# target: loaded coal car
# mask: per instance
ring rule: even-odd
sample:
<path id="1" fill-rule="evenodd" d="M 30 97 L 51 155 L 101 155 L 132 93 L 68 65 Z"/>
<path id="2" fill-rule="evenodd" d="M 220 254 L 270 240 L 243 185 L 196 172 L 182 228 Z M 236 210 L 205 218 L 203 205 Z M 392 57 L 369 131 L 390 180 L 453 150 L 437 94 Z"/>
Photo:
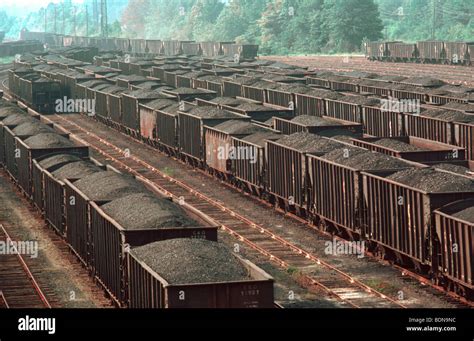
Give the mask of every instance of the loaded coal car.
<path id="1" fill-rule="evenodd" d="M 322 116 L 326 114 L 326 107 L 325 100 L 337 100 L 342 98 L 345 96 L 340 93 L 324 89 L 312 88 L 304 93 L 297 92 L 294 94 L 295 98 L 295 115 Z"/>
<path id="2" fill-rule="evenodd" d="M 42 211 L 47 222 L 58 234 L 65 238 L 67 229 L 66 223 L 65 192 L 65 179 L 75 179 L 77 180 L 95 173 L 105 171 L 106 167 L 101 165 L 96 161 L 87 157 L 80 157 L 70 154 L 60 154 L 48 155 L 34 160 L 32 168 L 33 188 L 33 199 L 36 206 Z"/>
<path id="3" fill-rule="evenodd" d="M 464 161 L 466 156 L 466 152 L 464 148 L 411 136 L 401 136 L 403 137 L 380 138 L 362 138 L 353 140 L 354 145 L 391 156 L 421 163 L 429 163 L 450 162 L 455 163 L 458 161 Z"/>
<path id="4" fill-rule="evenodd" d="M 184 101 L 191 102 L 198 98 L 206 100 L 210 100 L 218 96 L 214 91 L 201 89 L 181 88 L 165 90 L 161 91 L 167 95 L 173 96 L 179 103 Z"/>
<path id="5" fill-rule="evenodd" d="M 185 108 L 186 111 L 179 110 L 178 115 L 178 134 L 180 155 L 183 159 L 191 164 L 199 167 L 204 166 L 206 161 L 205 132 L 205 126 L 215 126 L 227 120 L 242 120 L 251 121 L 250 117 L 218 108 L 205 106 L 197 106 L 193 108 Z"/>
<path id="6" fill-rule="evenodd" d="M 136 138 L 140 138 L 140 128 L 139 105 L 145 103 L 158 99 L 171 99 L 174 97 L 155 91 L 151 90 L 137 90 L 126 93 L 122 93 L 121 98 L 121 122 L 118 122 L 122 125 L 122 129 L 128 134 Z"/>
<path id="7" fill-rule="evenodd" d="M 308 155 L 323 155 L 337 148 L 341 148 L 343 144 L 334 140 L 305 132 L 301 132 L 285 136 L 276 141 L 267 141 L 267 173 L 268 185 L 267 190 L 270 197 L 270 202 L 288 211 L 297 213 L 301 216 L 306 216 L 307 212 L 308 192 L 309 187 L 308 166 Z"/>
<path id="8" fill-rule="evenodd" d="M 178 140 L 178 116 L 177 112 L 181 106 L 177 101 L 169 99 L 158 99 L 147 103 L 141 104 L 139 108 L 140 124 L 140 133 L 143 141 L 155 147 L 157 147 L 171 155 L 177 154 Z"/>
<path id="9" fill-rule="evenodd" d="M 294 117 L 293 110 L 284 107 L 280 107 L 272 105 L 264 105 L 255 103 L 251 101 L 247 101 L 247 103 L 240 104 L 236 106 L 221 105 L 223 109 L 234 112 L 251 117 L 255 121 L 260 122 L 264 122 L 274 117 L 286 118 L 290 118 Z"/>
<path id="10" fill-rule="evenodd" d="M 329 117 L 321 116 L 323 117 L 315 116 L 301 115 L 292 119 L 288 119 L 276 117 L 273 118 L 274 122 L 274 128 L 285 135 L 289 135 L 300 132 L 305 132 L 313 134 L 321 134 L 325 131 L 332 130 L 332 131 L 337 130 L 342 135 L 346 131 L 349 135 L 362 137 L 363 133 L 363 129 L 362 124 L 353 123 Z"/>
<path id="11" fill-rule="evenodd" d="M 474 60 L 474 42 L 444 42 L 444 47 L 446 55 L 446 62 L 450 64 L 472 65 L 472 63 Z"/>
<path id="12" fill-rule="evenodd" d="M 446 61 L 446 56 L 445 43 L 442 41 L 418 41 L 417 44 L 419 52 L 419 58 L 422 63 L 442 63 Z"/>
<path id="13" fill-rule="evenodd" d="M 76 83 L 75 92 L 74 90 L 73 97 L 75 99 L 87 99 L 87 90 L 90 89 L 94 89 L 95 87 L 102 86 L 109 86 L 114 85 L 110 82 L 103 79 L 92 79 L 94 80 L 90 80 Z"/>
<path id="14" fill-rule="evenodd" d="M 229 120 L 214 126 L 205 126 L 205 151 L 207 168 L 210 173 L 225 180 L 232 180 L 233 171 L 232 166 L 232 161 L 239 159 L 249 159 L 255 163 L 257 162 L 256 158 L 255 149 L 234 149 L 232 146 L 232 138 L 241 138 L 253 134 L 266 131 L 267 129 L 261 126 L 248 121 L 238 120 Z"/>
<path id="15" fill-rule="evenodd" d="M 233 77 L 229 77 L 223 78 L 223 96 L 228 97 L 243 97 L 243 85 L 251 85 L 256 83 L 262 79 L 257 77 L 252 77 L 240 75 L 234 75 Z"/>
<path id="16" fill-rule="evenodd" d="M 368 105 L 362 105 L 361 119 L 364 127 L 364 133 L 371 136 L 382 137 L 396 137 L 405 135 L 405 120 L 404 108 L 387 105 L 390 100 L 386 100 L 385 102 L 375 102 Z M 413 110 L 419 109 L 413 106 L 412 106 Z"/>
<path id="17" fill-rule="evenodd" d="M 470 160 L 474 160 L 474 115 L 465 115 L 464 117 L 456 118 L 453 123 L 454 135 L 454 144 L 457 146 L 462 147 L 466 149 L 467 156 L 466 158 Z"/>
<path id="18" fill-rule="evenodd" d="M 95 93 L 95 114 L 97 119 L 104 123 L 108 124 L 111 117 L 109 110 L 110 106 L 109 107 L 108 101 L 109 95 L 116 94 L 120 95 L 120 94 L 124 93 L 127 89 L 123 87 L 112 85 L 107 85 L 107 87 L 99 88 Z"/>
<path id="19" fill-rule="evenodd" d="M 79 157 L 86 157 L 89 155 L 89 151 L 88 147 L 73 143 L 71 140 L 61 135 L 54 133 L 40 133 L 40 134 L 32 136 L 23 140 L 16 137 L 16 146 L 20 156 L 16 159 L 16 163 L 18 170 L 18 183 L 27 196 L 31 198 L 32 192 L 32 168 L 34 159 L 50 154 L 59 153 L 75 155 Z"/>
<path id="20" fill-rule="evenodd" d="M 309 190 L 308 208 L 315 224 L 324 230 L 338 234 L 346 238 L 358 240 L 363 236 L 359 222 L 364 208 L 362 202 L 362 182 L 361 172 L 389 175 L 399 170 L 413 167 L 413 165 L 405 161 L 379 153 L 372 152 L 362 148 L 347 145 L 321 156 L 310 155 L 308 160 Z"/>
<path id="21" fill-rule="evenodd" d="M 128 294 L 127 307 L 133 308 L 272 308 L 274 298 L 272 277 L 252 263 L 230 252 L 221 244 L 210 241 L 195 239 L 173 239 L 153 243 L 128 250 L 126 254 L 128 274 Z"/>
<path id="22" fill-rule="evenodd" d="M 258 132 L 241 138 L 231 137 L 232 147 L 236 150 L 243 150 L 253 154 L 254 158 L 238 158 L 232 162 L 232 167 L 236 185 L 246 191 L 262 198 L 266 193 L 268 180 L 267 177 L 267 164 L 266 141 L 276 141 L 283 137 L 278 131 L 270 128 L 266 128 L 262 132 Z"/>
<path id="23" fill-rule="evenodd" d="M 76 99 L 75 94 L 76 87 L 78 83 L 80 83 L 88 81 L 95 80 L 95 77 L 92 75 L 86 75 L 82 73 L 75 70 L 63 70 L 57 74 L 56 78 L 60 83 L 63 91 L 63 95 L 69 98 Z"/>
<path id="24" fill-rule="evenodd" d="M 439 243 L 437 239 L 434 215 L 434 211 L 456 201 L 474 198 L 474 179 L 444 171 L 431 168 L 413 168 L 400 171 L 389 176 L 381 176 L 374 174 L 362 173 L 364 212 L 362 220 L 362 228 L 366 238 L 370 243 L 369 248 L 385 258 L 390 259 L 409 268 L 414 268 L 420 273 L 428 273 L 432 268 L 437 269 L 439 260 L 438 256 L 439 252 L 437 247 Z"/>
<path id="25" fill-rule="evenodd" d="M 474 296 L 474 249 L 473 244 L 465 241 L 470 239 L 474 232 L 474 198 L 451 203 L 434 211 L 435 230 L 435 239 L 440 243 L 437 246 L 440 256 L 437 268 L 433 269 L 436 275 L 437 283 L 441 284 L 448 290 L 472 300 Z"/>
<path id="26" fill-rule="evenodd" d="M 414 43 L 390 42 L 392 43 L 387 43 L 387 48 L 389 51 L 389 56 L 388 60 L 394 62 L 413 62 L 417 60 L 419 56 L 419 52 L 416 44 Z"/>
<path id="27" fill-rule="evenodd" d="M 368 98 L 361 96 L 345 96 L 339 99 L 325 99 L 325 103 L 326 109 L 325 114 L 326 116 L 346 121 L 357 123 L 362 123 L 362 108 L 365 106 L 375 106 L 380 104 L 380 100 L 376 98 Z"/>
<path id="28" fill-rule="evenodd" d="M 405 131 L 407 136 L 413 136 L 449 144 L 460 145 L 463 147 L 468 147 L 465 145 L 461 145 L 461 140 L 457 144 L 454 134 L 454 122 L 469 122 L 469 116 L 462 112 L 448 109 L 439 108 L 421 111 L 420 115 L 410 114 L 405 114 Z"/>
<path id="29" fill-rule="evenodd" d="M 11 102 L 0 99 L 0 164 L 3 165 L 5 164 L 5 149 L 4 134 L 3 132 L 5 124 L 3 121 L 11 115 L 12 115 L 15 120 L 19 117 L 27 117 L 27 112 L 23 109 L 20 108 L 15 104 Z"/>
<path id="30" fill-rule="evenodd" d="M 23 140 L 29 137 L 43 133 L 53 133 L 57 132 L 51 126 L 43 124 L 37 119 L 29 115 L 22 115 L 18 116 L 10 116 L 2 121 L 3 137 L 6 160 L 6 169 L 14 179 L 18 179 L 18 172 L 17 161 L 20 151 L 17 146 L 17 138 Z"/>
<path id="31" fill-rule="evenodd" d="M 428 90 L 427 94 L 428 98 L 428 103 L 436 105 L 444 105 L 453 102 L 457 103 L 466 104 L 470 102 L 474 102 L 474 89 L 461 86 L 445 85 L 438 88 Z"/>
<path id="32" fill-rule="evenodd" d="M 115 298 L 119 303 L 123 302 L 124 275 L 123 258 L 126 245 L 139 246 L 159 240 L 171 238 L 200 238 L 216 240 L 217 236 L 217 228 L 204 221 L 197 213 L 186 204 L 180 206 L 162 197 L 157 197 L 148 191 L 146 187 L 131 177 L 108 171 L 96 173 L 78 180 L 65 180 L 67 197 L 72 197 L 76 200 L 72 206 L 70 202 L 66 203 L 68 238 L 71 244 L 101 283 Z M 83 216 L 91 218 L 84 223 Z"/>
<path id="33" fill-rule="evenodd" d="M 370 60 L 376 60 L 380 61 L 385 60 L 390 56 L 390 52 L 387 47 L 387 43 L 385 42 L 375 41 L 377 42 L 369 42 L 365 43 L 365 49 L 366 57 Z"/>
<path id="34" fill-rule="evenodd" d="M 146 52 L 147 54 L 158 55 L 163 53 L 163 42 L 160 40 L 146 40 Z"/>
<path id="35" fill-rule="evenodd" d="M 273 89 L 267 89 L 266 96 L 266 103 L 277 106 L 289 108 L 296 111 L 296 101 L 295 94 L 306 94 L 312 91 L 312 88 L 299 84 L 282 84 L 279 88 Z"/>

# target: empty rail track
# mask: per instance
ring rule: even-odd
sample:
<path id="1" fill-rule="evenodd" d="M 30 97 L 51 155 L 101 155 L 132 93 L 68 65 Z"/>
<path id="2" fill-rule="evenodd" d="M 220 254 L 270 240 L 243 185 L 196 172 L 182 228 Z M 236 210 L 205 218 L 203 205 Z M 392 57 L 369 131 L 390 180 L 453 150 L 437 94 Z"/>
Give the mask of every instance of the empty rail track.
<path id="1" fill-rule="evenodd" d="M 178 201 L 183 201 L 210 217 L 225 231 L 247 246 L 263 255 L 284 269 L 295 269 L 301 273 L 301 280 L 305 285 L 317 287 L 350 307 L 357 308 L 406 308 L 402 303 L 372 288 L 324 261 L 313 254 L 280 237 L 263 226 L 230 209 L 220 202 L 203 194 L 199 191 L 157 169 L 145 161 L 132 155 L 106 140 L 106 136 L 100 136 L 85 129 L 73 121 L 63 116 L 55 115 L 51 116 L 43 116 L 43 120 L 58 125 L 71 134 L 74 139 L 89 146 L 108 160 L 117 168 L 134 175 L 150 185 L 156 188 L 162 193 L 173 198 Z M 316 271 L 317 275 L 304 274 L 307 270 Z"/>
<path id="2" fill-rule="evenodd" d="M 0 307 L 7 308 L 51 308 L 51 305 L 42 289 L 40 287 L 26 262 L 16 246 L 16 242 L 11 239 L 5 227 L 0 224 L 0 241 L 8 246 L 9 251 L 5 254 L 0 255 Z"/>

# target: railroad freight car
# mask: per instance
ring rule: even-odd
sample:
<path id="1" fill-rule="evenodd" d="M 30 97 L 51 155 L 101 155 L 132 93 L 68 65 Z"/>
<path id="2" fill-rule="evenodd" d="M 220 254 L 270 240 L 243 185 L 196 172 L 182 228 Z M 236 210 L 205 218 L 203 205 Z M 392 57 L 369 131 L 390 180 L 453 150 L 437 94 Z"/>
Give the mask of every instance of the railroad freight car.
<path id="1" fill-rule="evenodd" d="M 66 198 L 65 193 L 65 180 L 73 178 L 77 180 L 98 172 L 105 171 L 106 167 L 91 159 L 87 158 L 80 158 L 70 154 L 56 154 L 39 158 L 33 161 L 32 173 L 33 183 L 33 198 L 38 207 L 44 212 L 44 216 L 49 226 L 55 230 L 61 237 L 66 237 L 67 226 L 66 223 L 66 209 L 65 204 L 66 200 L 75 200 L 72 198 Z"/>
<path id="2" fill-rule="evenodd" d="M 214 107 L 198 106 L 188 111 L 179 111 L 178 125 L 179 133 L 178 132 L 180 152 L 183 158 L 192 164 L 198 166 L 205 165 L 206 156 L 205 151 L 205 126 L 214 126 L 228 120 L 245 120 L 250 121 L 250 117 L 224 110 L 221 110 Z"/>
<path id="3" fill-rule="evenodd" d="M 363 133 L 363 129 L 362 124 L 353 123 L 328 117 L 323 117 L 302 115 L 296 117 L 291 120 L 277 117 L 273 117 L 274 124 L 274 128 L 282 133 L 282 134 L 289 135 L 300 132 L 304 132 L 321 135 L 329 131 L 333 131 L 337 135 L 342 135 L 347 134 L 355 137 L 357 136 L 362 137 Z"/>
<path id="4" fill-rule="evenodd" d="M 232 166 L 233 161 L 239 159 L 250 159 L 252 163 L 257 163 L 255 149 L 234 149 L 232 146 L 232 138 L 241 138 L 256 133 L 266 131 L 264 127 L 252 123 L 248 121 L 238 120 L 230 120 L 212 127 L 208 126 L 205 127 L 205 147 L 206 163 L 210 173 L 227 180 L 231 179 L 233 171 Z"/>
<path id="5" fill-rule="evenodd" d="M 387 47 L 389 51 L 389 60 L 395 62 L 411 62 L 416 61 L 419 56 L 419 52 L 416 43 L 405 43 L 397 42 L 395 43 L 387 43 Z"/>
<path id="6" fill-rule="evenodd" d="M 366 138 L 353 140 L 354 145 L 373 151 L 415 162 L 424 163 L 449 162 L 464 161 L 466 156 L 466 152 L 464 148 L 411 136 L 406 136 L 402 137 L 382 138 Z"/>
<path id="7" fill-rule="evenodd" d="M 121 110 L 122 110 L 120 123 L 125 131 L 129 134 L 133 136 L 139 137 L 140 122 L 139 113 L 139 105 L 153 100 L 160 99 L 172 99 L 172 97 L 164 95 L 156 91 L 140 90 L 127 93 L 123 93 L 121 97 Z"/>
<path id="8" fill-rule="evenodd" d="M 244 308 L 272 308 L 274 299 L 273 288 L 273 278 L 255 265 L 231 253 L 218 243 L 199 240 L 174 239 L 150 244 L 139 248 L 132 248 L 126 253 L 128 274 L 128 307 L 133 308 Z M 186 276 L 180 271 L 175 271 L 179 268 L 187 268 Z M 173 255 L 173 262 L 169 259 Z M 177 264 L 169 266 L 163 264 Z"/>
<path id="9" fill-rule="evenodd" d="M 321 156 L 310 155 L 308 160 L 309 186 L 308 208 L 316 224 L 327 231 L 334 232 L 348 239 L 360 239 L 363 232 L 360 229 L 360 218 L 364 209 L 361 198 L 362 192 L 361 172 L 389 175 L 399 170 L 413 167 L 404 161 L 378 153 L 369 152 L 365 149 L 348 146 L 343 147 Z"/>
<path id="10" fill-rule="evenodd" d="M 309 181 L 308 172 L 308 155 L 322 155 L 344 145 L 333 140 L 309 133 L 302 132 L 283 137 L 276 141 L 267 141 L 267 166 L 268 186 L 267 190 L 272 203 L 283 208 L 288 211 L 298 212 L 302 217 L 307 214 L 307 209 Z"/>
<path id="11" fill-rule="evenodd" d="M 239 104 L 235 106 L 226 105 L 222 105 L 222 108 L 226 110 L 250 117 L 255 121 L 260 122 L 264 122 L 274 117 L 286 118 L 290 118 L 294 117 L 293 110 L 284 107 L 280 107 L 271 105 L 263 105 L 255 103 L 252 101 L 248 101 L 245 103 Z"/>
<path id="12" fill-rule="evenodd" d="M 158 99 L 144 104 L 140 104 L 139 110 L 140 122 L 140 132 L 142 140 L 153 146 L 160 147 L 165 149 L 170 148 L 166 151 L 169 153 L 176 153 L 178 145 L 178 137 L 177 133 L 178 129 L 178 116 L 177 111 L 181 105 L 174 100 L 168 99 Z"/>
<path id="13" fill-rule="evenodd" d="M 29 198 L 32 194 L 32 172 L 33 160 L 42 156 L 55 153 L 72 154 L 81 157 L 88 157 L 89 153 L 88 147 L 76 144 L 64 137 L 55 133 L 42 133 L 22 140 L 16 137 L 16 146 L 19 152 L 19 156 L 16 161 L 18 172 L 18 184 Z"/>
<path id="14" fill-rule="evenodd" d="M 414 268 L 421 273 L 426 273 L 432 267 L 437 268 L 436 245 L 437 240 L 433 238 L 435 231 L 433 216 L 434 211 L 450 203 L 460 200 L 474 198 L 474 181 L 466 177 L 429 168 L 416 168 L 398 172 L 386 177 L 366 173 L 362 173 L 364 193 L 364 214 L 362 220 L 362 228 L 367 239 L 374 243 L 373 246 L 377 252 L 387 258 L 398 261 L 406 266 Z"/>
<path id="15" fill-rule="evenodd" d="M 472 240 L 474 232 L 474 199 L 454 202 L 438 209 L 434 212 L 434 216 L 436 232 L 435 237 L 439 244 L 436 250 L 439 250 L 440 258 L 437 271 L 437 281 L 450 291 L 455 292 L 464 297 L 474 297 L 474 246 L 465 240 Z"/>
<path id="16" fill-rule="evenodd" d="M 91 243 L 93 262 L 93 272 L 98 280 L 119 303 L 123 305 L 127 303 L 127 270 L 125 257 L 127 248 L 141 246 L 158 241 L 180 238 L 193 238 L 217 241 L 217 226 L 212 226 L 187 205 L 179 205 L 168 200 L 153 194 L 140 193 L 126 196 L 107 202 L 90 202 L 91 232 Z"/>
<path id="17" fill-rule="evenodd" d="M 267 185 L 268 181 L 267 176 L 267 166 L 266 141 L 274 141 L 279 140 L 283 136 L 277 131 L 266 127 L 264 131 L 255 133 L 241 138 L 232 137 L 232 146 L 237 150 L 244 150 L 253 152 L 254 159 L 246 158 L 238 158 L 232 162 L 233 174 L 236 180 L 237 186 L 259 197 L 263 197 L 266 193 Z"/>
<path id="18" fill-rule="evenodd" d="M 471 65 L 474 55 L 474 42 L 445 42 L 444 47 L 446 55 L 446 61 L 450 64 L 454 64 Z"/>
<path id="19" fill-rule="evenodd" d="M 446 54 L 445 45 L 443 41 L 421 41 L 417 43 L 419 51 L 420 58 L 421 62 L 426 63 L 439 63 L 444 62 L 446 58 Z"/>

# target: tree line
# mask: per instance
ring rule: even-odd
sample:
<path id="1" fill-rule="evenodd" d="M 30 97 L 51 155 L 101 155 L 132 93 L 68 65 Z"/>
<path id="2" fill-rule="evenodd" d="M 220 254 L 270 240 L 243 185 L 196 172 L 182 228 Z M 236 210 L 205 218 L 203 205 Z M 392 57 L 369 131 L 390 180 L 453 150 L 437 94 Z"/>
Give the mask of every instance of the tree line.
<path id="1" fill-rule="evenodd" d="M 202 41 L 232 41 L 259 44 L 261 54 L 302 54 L 359 52 L 364 40 L 395 40 L 412 41 L 433 39 L 448 40 L 465 40 L 474 41 L 474 0 L 172 0 L 108 0 L 109 22 L 108 31 L 110 36 L 136 38 L 193 40 Z M 53 4 L 20 20 L 10 17 L 0 11 L 0 29 L 8 31 L 7 35 L 14 36 L 24 27 L 29 29 L 59 33 L 96 36 L 101 34 L 97 26 L 97 15 L 94 11 L 94 4 L 98 0 L 86 0 L 80 5 L 67 0 L 63 4 Z M 47 21 L 45 26 L 45 10 Z"/>

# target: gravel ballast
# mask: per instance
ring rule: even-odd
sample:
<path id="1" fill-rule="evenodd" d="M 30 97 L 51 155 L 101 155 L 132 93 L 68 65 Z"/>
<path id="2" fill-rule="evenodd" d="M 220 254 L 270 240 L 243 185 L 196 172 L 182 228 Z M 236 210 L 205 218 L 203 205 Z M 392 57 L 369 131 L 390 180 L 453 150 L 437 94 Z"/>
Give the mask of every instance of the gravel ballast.
<path id="1" fill-rule="evenodd" d="M 229 251 L 225 245 L 215 242 L 198 239 L 173 239 L 154 243 L 132 249 L 131 252 L 136 258 L 144 262 L 153 270 L 171 284 L 190 284 L 222 282 L 249 280 L 250 278 L 247 270 L 235 256 Z"/>
<path id="2" fill-rule="evenodd" d="M 167 199 L 159 198 L 152 194 L 142 193 L 134 193 L 136 194 L 127 195 L 112 201 L 102 206 L 102 210 L 119 223 L 124 229 L 129 230 L 154 229 L 195 227 L 199 224 L 187 216 L 181 207 Z"/>
<path id="3" fill-rule="evenodd" d="M 415 168 L 413 169 L 405 170 L 394 174 L 388 177 L 388 179 L 410 186 L 428 193 L 459 192 L 474 192 L 474 181 L 465 177 L 456 175 L 455 174 L 441 171 L 436 171 L 435 169 L 429 168 L 421 169 Z"/>

